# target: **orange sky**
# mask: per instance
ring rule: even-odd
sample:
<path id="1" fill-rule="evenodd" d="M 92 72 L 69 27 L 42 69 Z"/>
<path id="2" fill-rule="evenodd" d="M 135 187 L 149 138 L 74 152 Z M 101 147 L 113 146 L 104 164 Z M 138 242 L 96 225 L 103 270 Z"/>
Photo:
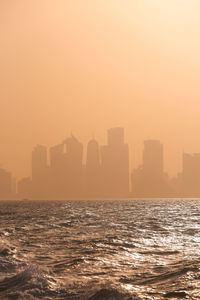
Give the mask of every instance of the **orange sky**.
<path id="1" fill-rule="evenodd" d="M 200 119 L 200 0 L 54 0 L 0 0 L 0 100 L 1 106 L 0 129 L 1 142 L 0 153 L 0 164 L 18 177 L 30 175 L 30 159 L 32 147 L 38 143 L 51 146 L 61 141 L 72 132 L 84 145 L 94 134 L 99 143 L 105 143 L 107 127 L 123 126 L 126 131 L 126 139 L 130 146 L 131 166 L 136 166 L 140 163 L 144 139 L 161 139 L 165 148 L 165 168 L 172 176 L 181 169 L 181 152 L 200 152 L 200 139 L 199 135 Z"/>

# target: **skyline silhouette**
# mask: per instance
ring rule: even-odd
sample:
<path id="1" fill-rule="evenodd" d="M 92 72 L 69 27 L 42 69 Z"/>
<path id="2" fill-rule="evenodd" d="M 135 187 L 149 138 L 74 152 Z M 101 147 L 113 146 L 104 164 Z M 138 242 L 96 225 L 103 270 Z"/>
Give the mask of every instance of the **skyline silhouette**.
<path id="1" fill-rule="evenodd" d="M 141 198 L 168 197 L 200 197 L 200 153 L 191 154 L 183 153 L 182 158 L 182 171 L 172 178 L 167 173 L 164 168 L 164 147 L 160 140 L 145 140 L 143 149 L 142 160 L 142 164 L 136 168 L 130 169 L 129 145 L 125 141 L 124 128 L 118 127 L 107 129 L 107 143 L 101 146 L 94 137 L 87 142 L 85 163 L 83 159 L 84 149 L 83 144 L 73 135 L 65 139 L 59 144 L 53 146 L 49 149 L 45 146 L 41 145 L 37 145 L 32 149 L 31 172 L 29 177 L 22 178 L 16 182 L 11 173 L 0 167 L 0 199 L 71 199 L 126 198 L 137 197 Z"/>

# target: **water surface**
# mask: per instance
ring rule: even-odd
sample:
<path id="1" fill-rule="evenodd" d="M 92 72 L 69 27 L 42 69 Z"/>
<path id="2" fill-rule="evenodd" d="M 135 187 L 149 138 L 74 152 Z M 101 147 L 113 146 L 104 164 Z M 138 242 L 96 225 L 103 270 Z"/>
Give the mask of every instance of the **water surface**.
<path id="1" fill-rule="evenodd" d="M 52 299 L 97 300 L 166 299 L 174 296 L 187 299 L 200 299 L 200 200 L 163 200 L 129 200 L 105 201 L 0 201 L 0 233 L 1 237 L 0 250 L 0 299 Z"/>

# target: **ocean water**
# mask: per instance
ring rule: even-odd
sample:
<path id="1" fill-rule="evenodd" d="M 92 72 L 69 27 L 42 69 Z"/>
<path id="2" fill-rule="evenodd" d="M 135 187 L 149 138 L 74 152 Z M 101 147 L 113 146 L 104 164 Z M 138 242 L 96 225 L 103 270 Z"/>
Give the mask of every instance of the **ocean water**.
<path id="1" fill-rule="evenodd" d="M 161 200 L 129 200 L 105 201 L 0 201 L 0 299 L 22 299 L 26 300 L 41 299 L 107 300 L 158 299 L 178 298 L 183 299 L 200 299 L 200 200 Z"/>

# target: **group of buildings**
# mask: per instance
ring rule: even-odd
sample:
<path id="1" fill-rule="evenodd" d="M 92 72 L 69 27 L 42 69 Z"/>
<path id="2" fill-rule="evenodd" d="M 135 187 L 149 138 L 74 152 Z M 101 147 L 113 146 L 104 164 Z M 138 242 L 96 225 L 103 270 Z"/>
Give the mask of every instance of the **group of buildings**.
<path id="1" fill-rule="evenodd" d="M 32 150 L 32 172 L 31 177 L 24 178 L 15 183 L 10 173 L 0 168 L 0 199 L 25 199 L 96 199 L 105 198 L 109 199 L 135 197 L 143 198 L 156 197 L 200 197 L 200 154 L 183 154 L 183 166 L 182 171 L 175 179 L 169 179 L 167 173 L 164 172 L 163 145 L 157 140 L 148 140 L 144 142 L 143 158 L 142 165 L 135 169 L 130 174 L 129 167 L 129 149 L 124 140 L 124 129 L 119 127 L 109 129 L 107 133 L 107 145 L 100 146 L 95 139 L 90 140 L 87 146 L 86 161 L 83 165 L 83 146 L 73 135 L 59 144 L 50 148 L 49 153 L 46 147 L 38 145 Z"/>

